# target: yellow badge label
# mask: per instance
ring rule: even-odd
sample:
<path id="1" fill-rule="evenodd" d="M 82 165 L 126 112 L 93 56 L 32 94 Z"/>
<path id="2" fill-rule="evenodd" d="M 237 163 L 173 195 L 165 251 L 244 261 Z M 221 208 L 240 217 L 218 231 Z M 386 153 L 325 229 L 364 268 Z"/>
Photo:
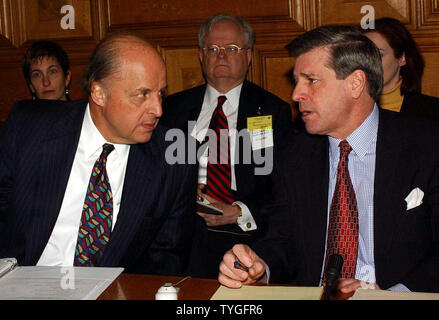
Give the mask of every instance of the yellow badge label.
<path id="1" fill-rule="evenodd" d="M 272 128 L 272 117 L 273 116 L 269 115 L 267 116 L 251 117 L 247 118 L 247 127 L 248 131 L 261 130 L 271 130 Z"/>

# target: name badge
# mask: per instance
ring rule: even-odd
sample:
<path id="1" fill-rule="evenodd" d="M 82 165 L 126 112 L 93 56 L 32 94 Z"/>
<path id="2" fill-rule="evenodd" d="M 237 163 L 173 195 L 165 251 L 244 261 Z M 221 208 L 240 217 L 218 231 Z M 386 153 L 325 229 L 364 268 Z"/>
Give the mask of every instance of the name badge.
<path id="1" fill-rule="evenodd" d="M 269 147 L 271 147 L 274 145 L 273 140 L 272 117 L 271 115 L 264 116 L 252 117 L 247 118 L 247 130 L 249 131 L 252 145 L 252 151 L 258 150 Z"/>

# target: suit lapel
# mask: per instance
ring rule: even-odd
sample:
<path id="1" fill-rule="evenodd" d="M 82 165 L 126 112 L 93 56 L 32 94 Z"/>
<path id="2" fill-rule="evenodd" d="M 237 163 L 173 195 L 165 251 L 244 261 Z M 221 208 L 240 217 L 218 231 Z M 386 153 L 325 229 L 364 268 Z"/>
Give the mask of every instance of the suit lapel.
<path id="1" fill-rule="evenodd" d="M 258 107 L 263 107 L 257 105 L 260 100 L 258 96 L 258 92 L 252 89 L 248 81 L 244 81 L 243 84 L 240 95 L 238 112 L 237 123 L 237 130 L 246 129 L 247 127 L 247 118 L 250 117 L 257 116 Z"/>
<path id="2" fill-rule="evenodd" d="M 117 221 L 113 231 L 111 235 L 111 239 L 100 263 L 102 265 L 118 265 L 128 250 L 130 245 L 140 226 L 145 230 L 145 224 L 150 222 L 147 216 L 152 216 L 154 213 L 153 206 L 157 205 L 159 195 L 161 182 L 160 175 L 163 175 L 163 171 L 160 167 L 160 155 L 156 144 L 152 140 L 146 144 L 131 145 L 130 152 L 125 177 L 120 208 Z M 140 244 L 132 244 L 144 247 L 148 243 L 142 243 Z M 144 238 L 149 237 L 145 233 Z"/>
<path id="3" fill-rule="evenodd" d="M 34 213 L 31 224 L 29 236 L 28 247 L 29 253 L 28 258 L 30 264 L 36 264 L 42 252 L 48 241 L 58 216 L 61 206 L 79 140 L 86 105 L 85 101 L 82 106 L 77 107 L 65 117 L 54 121 L 53 127 L 42 141 L 38 154 L 41 155 L 37 160 L 39 169 L 38 185 L 34 200 Z M 72 106 L 65 106 L 66 109 Z"/>
<path id="4" fill-rule="evenodd" d="M 187 101 L 189 110 L 189 118 L 188 120 L 192 121 L 196 121 L 201 111 L 202 106 L 206 89 L 206 83 L 205 85 L 198 87 L 194 94 L 189 97 L 191 98 Z"/>
<path id="5" fill-rule="evenodd" d="M 245 146 L 251 146 L 249 133 L 246 131 L 247 127 L 247 118 L 257 116 L 258 103 L 259 99 L 257 91 L 253 90 L 249 82 L 244 80 L 240 95 L 236 130 L 239 133 L 244 130 L 241 135 L 243 137 L 240 142 L 236 138 L 235 145 L 235 150 L 239 151 L 234 153 L 240 157 L 235 156 L 235 174 L 237 189 L 240 195 L 249 193 L 254 187 L 252 182 L 254 179 L 254 170 L 253 151 L 251 151 L 251 164 L 245 164 L 244 159 L 244 153 L 249 151 L 244 149 Z"/>

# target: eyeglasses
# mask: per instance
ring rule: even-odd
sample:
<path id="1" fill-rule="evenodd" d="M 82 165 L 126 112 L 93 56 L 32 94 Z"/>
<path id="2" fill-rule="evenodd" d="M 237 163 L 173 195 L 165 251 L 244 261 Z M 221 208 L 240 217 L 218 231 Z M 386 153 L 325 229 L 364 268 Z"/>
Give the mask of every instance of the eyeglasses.
<path id="1" fill-rule="evenodd" d="M 237 54 L 241 50 L 248 49 L 246 48 L 242 48 L 236 45 L 232 44 L 231 45 L 227 45 L 223 47 L 220 47 L 216 45 L 211 45 L 207 47 L 202 48 L 206 54 L 210 56 L 215 56 L 219 55 L 221 50 L 224 50 L 224 54 L 226 55 L 230 55 L 232 56 Z"/>

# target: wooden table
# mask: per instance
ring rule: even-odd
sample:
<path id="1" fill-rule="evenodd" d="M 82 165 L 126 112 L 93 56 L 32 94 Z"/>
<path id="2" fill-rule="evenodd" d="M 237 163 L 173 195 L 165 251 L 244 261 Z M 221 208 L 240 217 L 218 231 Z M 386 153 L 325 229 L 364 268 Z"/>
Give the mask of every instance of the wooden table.
<path id="1" fill-rule="evenodd" d="M 183 279 L 185 277 L 177 277 L 139 274 L 127 274 L 123 273 L 99 296 L 98 300 L 155 300 L 155 295 L 158 289 L 166 283 L 170 283 L 174 284 Z M 219 287 L 219 282 L 215 279 L 188 278 L 175 286 L 179 288 L 178 300 L 209 300 Z M 343 296 L 338 295 L 331 299 L 340 300 L 347 300 L 350 295 Z M 257 283 L 253 285 L 266 285 Z M 270 286 L 276 284 L 268 284 Z"/>
<path id="2" fill-rule="evenodd" d="M 155 300 L 155 294 L 160 287 L 166 283 L 176 283 L 184 277 L 173 277 L 152 275 L 130 274 L 122 274 L 99 296 L 98 300 Z M 212 295 L 216 292 L 220 285 L 218 281 L 214 279 L 208 279 L 190 278 L 177 285 L 180 289 L 178 297 L 179 300 L 209 300 Z"/>

